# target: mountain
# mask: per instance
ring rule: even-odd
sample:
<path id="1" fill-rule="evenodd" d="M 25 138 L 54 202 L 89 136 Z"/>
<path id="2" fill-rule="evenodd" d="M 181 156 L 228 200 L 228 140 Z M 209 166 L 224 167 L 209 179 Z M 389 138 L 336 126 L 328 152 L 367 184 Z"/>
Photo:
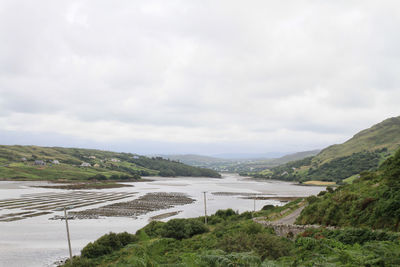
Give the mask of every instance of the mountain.
<path id="1" fill-rule="evenodd" d="M 109 179 L 121 180 L 132 179 L 137 179 L 141 176 L 171 176 L 220 177 L 220 174 L 213 170 L 189 166 L 175 161 L 163 159 L 159 157 L 155 157 L 151 158 L 130 153 L 121 153 L 91 149 L 68 148 L 58 147 L 18 146 L 10 146 L 0 145 L 0 179 L 30 179 L 53 180 L 58 179 L 75 180 L 98 179 L 102 180 Z"/>
<path id="2" fill-rule="evenodd" d="M 373 151 L 385 148 L 390 152 L 395 151 L 400 145 L 400 115 L 399 117 L 389 118 L 373 126 L 358 133 L 344 143 L 330 146 L 320 152 L 313 160 L 320 163 L 330 162 L 332 159 L 353 155 L 351 154 L 364 151 Z"/>
<path id="3" fill-rule="evenodd" d="M 216 154 L 212 156 L 214 157 L 223 159 L 240 160 L 250 160 L 261 159 L 278 158 L 284 156 L 284 153 L 280 152 L 270 152 L 268 153 L 226 153 Z"/>
<path id="4" fill-rule="evenodd" d="M 317 196 L 312 196 L 307 199 L 309 204 L 302 212 L 298 219 L 298 223 L 305 224 L 316 224 L 336 226 L 366 227 L 370 227 L 374 229 L 385 229 L 395 231 L 400 231 L 400 149 L 396 154 L 388 159 L 374 172 L 364 172 L 359 179 L 355 180 L 353 184 L 344 185 L 334 190 L 330 190 L 322 192 Z"/>
<path id="5" fill-rule="evenodd" d="M 236 172 L 257 171 L 287 163 L 294 160 L 303 159 L 303 158 L 316 155 L 321 150 L 314 150 L 310 151 L 299 152 L 283 156 L 279 158 L 240 158 L 236 159 L 228 158 L 219 158 L 207 156 L 189 154 L 185 155 L 159 155 L 164 158 L 181 162 L 192 166 L 208 168 L 218 171 L 229 172 Z"/>
<path id="6" fill-rule="evenodd" d="M 341 182 L 349 177 L 350 181 L 363 171 L 376 169 L 384 160 L 393 155 L 396 149 L 400 147 L 400 117 L 386 119 L 386 120 L 360 132 L 344 143 L 330 146 L 324 149 L 315 156 L 302 159 L 298 161 L 293 161 L 270 169 L 257 172 L 243 173 L 254 177 L 263 178 L 267 178 L 302 182 L 310 180 L 317 180 Z"/>
<path id="7" fill-rule="evenodd" d="M 303 159 L 308 157 L 317 155 L 321 150 L 310 150 L 312 151 L 307 151 L 299 152 L 291 154 L 286 155 L 282 157 L 274 159 L 271 159 L 268 163 L 270 167 L 281 165 L 289 162 Z"/>
<path id="8" fill-rule="evenodd" d="M 205 167 L 217 163 L 221 163 L 229 161 L 230 160 L 213 157 L 200 155 L 192 154 L 185 154 L 181 155 L 158 155 L 166 159 L 177 161 L 193 166 Z"/>

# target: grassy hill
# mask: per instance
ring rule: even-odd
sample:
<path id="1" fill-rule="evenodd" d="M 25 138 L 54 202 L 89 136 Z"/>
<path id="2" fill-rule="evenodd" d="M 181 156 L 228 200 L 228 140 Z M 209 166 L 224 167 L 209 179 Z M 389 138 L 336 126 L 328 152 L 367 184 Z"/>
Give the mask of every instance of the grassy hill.
<path id="1" fill-rule="evenodd" d="M 309 205 L 303 211 L 301 215 L 298 219 L 298 223 L 305 224 L 317 224 L 337 226 L 368 227 L 375 229 L 386 229 L 396 231 L 400 231 L 400 149 L 395 155 L 384 162 L 376 172 L 366 172 L 362 173 L 360 178 L 356 180 L 352 183 L 327 192 L 321 192 L 317 197 L 313 196 L 308 198 Z"/>
<path id="2" fill-rule="evenodd" d="M 363 171 L 370 170 L 374 170 L 386 159 L 392 155 L 400 146 L 400 117 L 397 117 L 388 119 L 365 130 L 361 131 L 343 144 L 329 146 L 313 157 L 309 157 L 298 161 L 293 161 L 277 167 L 271 168 L 268 172 L 264 171 L 249 173 L 242 173 L 260 178 L 265 178 L 304 182 L 310 180 L 316 180 L 340 182 L 344 180 L 350 181 L 349 177 L 354 177 Z"/>
<path id="3" fill-rule="evenodd" d="M 313 160 L 319 164 L 325 163 L 337 158 L 353 155 L 351 154 L 364 151 L 373 151 L 385 148 L 390 152 L 396 151 L 400 146 L 400 115 L 399 117 L 389 118 L 373 126 L 358 133 L 344 143 L 330 146 L 320 152 Z"/>
<path id="4" fill-rule="evenodd" d="M 306 151 L 289 154 L 281 157 L 280 158 L 276 158 L 264 160 L 258 160 L 254 162 L 250 162 L 246 164 L 242 164 L 242 170 L 247 170 L 244 168 L 250 168 L 255 171 L 260 170 L 264 170 L 265 168 L 269 168 L 274 167 L 294 161 L 301 160 L 305 158 L 317 155 L 320 151 L 321 150 L 313 150 L 309 151 Z"/>
<path id="5" fill-rule="evenodd" d="M 104 180 L 119 180 L 138 179 L 142 176 L 193 176 L 220 177 L 219 173 L 208 169 L 192 167 L 178 162 L 163 159 L 158 157 L 154 158 L 150 158 L 130 153 L 121 153 L 91 149 L 52 147 L 24 146 L 6 146 L 2 145 L 0 148 L 0 179 L 13 179 L 68 180 L 85 180 L 89 179 Z"/>

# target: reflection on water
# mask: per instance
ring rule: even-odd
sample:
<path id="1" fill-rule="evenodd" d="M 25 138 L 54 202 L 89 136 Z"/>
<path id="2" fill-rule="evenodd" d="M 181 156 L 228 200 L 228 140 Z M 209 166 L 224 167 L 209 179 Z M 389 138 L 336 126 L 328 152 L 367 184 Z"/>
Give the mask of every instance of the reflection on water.
<path id="1" fill-rule="evenodd" d="M 308 196 L 320 192 L 325 187 L 298 186 L 290 183 L 275 181 L 270 182 L 256 181 L 238 176 L 233 174 L 223 175 L 223 179 L 201 178 L 167 178 L 151 177 L 155 181 L 134 183 L 134 187 L 97 190 L 86 190 L 92 192 L 101 192 L 105 193 L 120 192 L 130 193 L 137 192 L 131 199 L 137 198 L 151 192 L 182 192 L 197 200 L 191 204 L 153 212 L 141 216 L 137 219 L 116 217 L 111 217 L 95 220 L 91 219 L 70 221 L 70 225 L 73 253 L 77 254 L 86 244 L 111 231 L 116 232 L 127 231 L 132 233 L 147 224 L 150 217 L 168 212 L 183 211 L 165 220 L 172 218 L 197 217 L 204 214 L 203 198 L 203 191 L 207 192 L 207 204 L 208 214 L 212 214 L 219 209 L 231 208 L 240 212 L 254 209 L 254 200 L 245 199 L 239 194 L 214 195 L 213 192 L 247 193 L 262 194 L 266 196 Z M 65 228 L 64 222 L 57 220 L 48 220 L 55 215 L 63 215 L 60 211 L 52 214 L 10 222 L 0 222 L 0 266 L 51 266 L 57 260 L 65 259 L 68 255 Z M 15 198 L 20 198 L 26 194 L 49 193 L 67 193 L 73 195 L 75 191 L 61 190 L 29 187 L 33 185 L 48 184 L 44 182 L 5 182 L 0 182 L 0 200 Z M 257 200 L 255 208 L 260 209 L 266 204 L 283 205 L 278 200 Z M 0 215 L 25 211 L 21 209 L 6 210 L 3 206 L 0 210 Z M 108 201 L 108 204 L 127 200 Z M 89 207 L 82 207 L 74 210 L 84 210 Z M 101 206 L 105 203 L 92 206 L 90 208 Z"/>

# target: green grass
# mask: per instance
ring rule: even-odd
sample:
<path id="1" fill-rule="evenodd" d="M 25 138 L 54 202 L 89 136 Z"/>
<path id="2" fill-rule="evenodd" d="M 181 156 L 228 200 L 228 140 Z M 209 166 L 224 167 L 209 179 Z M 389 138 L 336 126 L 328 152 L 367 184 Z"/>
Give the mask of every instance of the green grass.
<path id="1" fill-rule="evenodd" d="M 373 172 L 363 172 L 359 178 L 353 180 L 353 183 L 338 187 L 336 190 L 331 189 L 326 192 L 321 192 L 318 197 L 312 196 L 307 199 L 309 204 L 303 211 L 297 222 L 303 224 L 317 224 L 337 226 L 370 227 L 376 229 L 387 229 L 396 231 L 400 231 L 400 149 L 394 156 L 385 161 L 377 171 Z"/>
<path id="2" fill-rule="evenodd" d="M 387 148 L 389 152 L 393 153 L 395 151 L 400 147 L 400 116 L 398 117 L 390 118 L 386 120 L 358 133 L 353 137 L 344 143 L 339 145 L 333 145 L 321 151 L 313 160 L 315 163 L 322 164 L 335 158 L 347 156 L 357 152 L 366 151 L 372 151 L 384 148 Z"/>
<path id="3" fill-rule="evenodd" d="M 354 175 L 353 175 L 343 180 L 344 183 L 347 184 L 352 184 L 355 180 L 359 178 L 361 176 L 358 174 Z"/>
<path id="4" fill-rule="evenodd" d="M 136 179 L 142 176 L 155 176 L 159 175 L 182 176 L 193 176 L 220 177 L 219 173 L 211 170 L 193 167 L 180 163 L 159 158 L 149 158 L 129 153 L 121 153 L 90 149 L 67 148 L 55 147 L 21 146 L 8 146 L 0 145 L 0 179 L 50 180 L 86 180 L 97 175 L 102 175 L 107 178 L 119 176 L 125 180 L 130 177 Z M 34 165 L 35 160 L 41 160 L 46 162 L 46 166 L 40 166 Z M 84 162 L 90 163 L 92 167 L 79 167 Z M 50 163 L 54 160 L 58 160 L 62 164 L 56 165 Z M 117 162 L 112 162 L 114 158 L 120 160 Z M 26 161 L 21 160 L 25 157 Z"/>
<path id="5" fill-rule="evenodd" d="M 126 173 L 115 171 L 111 171 L 106 169 L 98 168 L 80 167 L 63 164 L 50 166 L 37 166 L 20 163 L 13 163 L 6 167 L 0 167 L 0 178 L 4 179 L 9 178 L 17 178 L 29 180 L 35 180 L 39 179 L 46 180 L 85 180 L 98 174 L 102 174 L 108 177 L 114 174 L 118 175 L 122 175 Z"/>
<path id="6" fill-rule="evenodd" d="M 297 206 L 299 202 L 295 203 L 290 203 L 283 207 L 275 207 L 252 214 L 248 212 L 238 214 L 231 210 L 221 210 L 209 217 L 209 225 L 203 225 L 203 217 L 188 219 L 172 219 L 166 223 L 154 221 L 138 231 L 134 234 L 122 233 L 118 234 L 110 233 L 87 245 L 81 252 L 81 257 L 74 257 L 73 262 L 67 261 L 66 266 L 120 266 L 174 266 L 205 267 L 246 266 L 251 267 L 286 266 L 397 266 L 400 262 L 400 253 L 399 234 L 385 231 L 373 231 L 369 229 L 351 228 L 332 230 L 322 229 L 309 229 L 298 236 L 291 239 L 276 236 L 271 228 L 266 228 L 252 221 L 252 216 L 266 216 L 279 213 Z"/>

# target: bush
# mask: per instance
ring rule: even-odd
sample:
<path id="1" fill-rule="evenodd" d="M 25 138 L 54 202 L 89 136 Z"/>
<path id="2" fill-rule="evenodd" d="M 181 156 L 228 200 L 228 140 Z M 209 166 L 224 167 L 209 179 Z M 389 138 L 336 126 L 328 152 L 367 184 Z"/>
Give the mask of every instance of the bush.
<path id="1" fill-rule="evenodd" d="M 81 256 L 87 258 L 96 258 L 111 253 L 115 250 L 117 250 L 127 245 L 127 244 L 135 242 L 137 240 L 136 236 L 125 232 L 117 234 L 111 232 L 111 233 L 104 235 L 94 242 L 90 242 L 88 245 L 83 248 L 81 252 Z"/>
<path id="2" fill-rule="evenodd" d="M 97 174 L 89 178 L 87 179 L 89 180 L 96 180 L 100 181 L 107 180 L 107 177 L 101 174 Z"/>
<path id="3" fill-rule="evenodd" d="M 250 235 L 254 235 L 263 231 L 264 227 L 261 224 L 257 223 L 251 221 L 245 228 L 245 232 Z"/>
<path id="4" fill-rule="evenodd" d="M 242 219 L 249 219 L 253 218 L 253 213 L 248 211 L 246 211 L 242 213 L 237 216 L 236 216 L 239 220 L 239 218 Z"/>
<path id="5" fill-rule="evenodd" d="M 240 232 L 230 235 L 225 235 L 223 239 L 219 242 L 218 247 L 229 253 L 236 252 L 245 252 L 254 251 L 264 259 L 266 258 L 275 259 L 280 257 L 289 255 L 292 248 L 292 243 L 288 240 L 282 239 L 274 235 L 264 232 L 259 232 L 254 235 L 249 235 L 244 232 Z"/>
<path id="6" fill-rule="evenodd" d="M 163 230 L 162 228 L 161 233 L 162 237 L 178 239 L 179 240 L 186 238 L 189 238 L 195 235 L 204 233 L 209 231 L 209 229 L 202 223 L 197 220 L 193 219 L 172 219 L 163 225 Z"/>
<path id="7" fill-rule="evenodd" d="M 225 209 L 227 210 L 218 210 L 215 214 L 215 216 L 219 217 L 225 220 L 229 217 L 234 216 L 238 215 L 237 214 L 234 210 L 230 209 Z"/>
<path id="8" fill-rule="evenodd" d="M 165 170 L 161 170 L 159 173 L 160 176 L 165 177 L 175 177 L 176 175 L 176 174 L 173 170 L 167 169 Z"/>
<path id="9" fill-rule="evenodd" d="M 306 200 L 308 203 L 310 205 L 316 202 L 317 200 L 318 202 L 318 197 L 312 195 L 312 196 L 307 197 Z"/>
<path id="10" fill-rule="evenodd" d="M 213 225 L 220 223 L 224 221 L 223 219 L 214 215 L 213 215 L 211 216 L 210 216 L 207 218 L 208 224 Z"/>
<path id="11" fill-rule="evenodd" d="M 257 233 L 253 239 L 253 245 L 254 250 L 257 254 L 261 256 L 262 260 L 266 258 L 273 259 L 281 258 L 280 257 L 289 255 L 292 248 L 292 243 L 289 241 L 272 234 L 266 233 Z"/>
<path id="12" fill-rule="evenodd" d="M 157 221 L 153 221 L 147 225 L 143 228 L 140 230 L 144 230 L 144 231 L 148 236 L 152 238 L 156 237 L 160 237 L 162 233 L 164 224 L 166 223 L 158 221 Z"/>
<path id="13" fill-rule="evenodd" d="M 262 210 L 266 211 L 269 210 L 273 209 L 276 207 L 273 205 L 266 205 L 262 207 Z"/>

